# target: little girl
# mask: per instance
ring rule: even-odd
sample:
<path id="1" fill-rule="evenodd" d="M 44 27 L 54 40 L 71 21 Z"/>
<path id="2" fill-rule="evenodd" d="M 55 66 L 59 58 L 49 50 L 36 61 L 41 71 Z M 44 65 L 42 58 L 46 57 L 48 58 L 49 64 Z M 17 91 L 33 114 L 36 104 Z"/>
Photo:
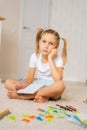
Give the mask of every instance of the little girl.
<path id="1" fill-rule="evenodd" d="M 49 29 L 45 30 L 41 29 L 38 29 L 36 36 L 36 48 L 35 53 L 33 53 L 30 59 L 29 69 L 28 74 L 25 80 L 22 82 L 14 80 L 9 80 L 11 79 L 6 80 L 5 85 L 5 86 L 8 90 L 8 96 L 9 98 L 18 99 L 34 99 L 35 102 L 45 102 L 49 100 L 50 99 L 56 100 L 60 98 L 63 93 L 65 89 L 65 86 L 62 80 L 63 76 L 64 64 L 66 63 L 67 55 L 66 46 L 67 42 L 66 39 L 62 38 L 61 39 L 59 35 L 55 30 Z M 36 92 L 33 94 L 19 94 L 18 95 L 17 90 L 22 89 L 26 87 L 33 82 L 38 83 L 44 83 L 45 85 L 45 87 L 41 88 Z M 61 41 L 62 39 L 64 43 L 62 53 L 61 55 L 58 55 L 58 48 L 61 43 Z"/>

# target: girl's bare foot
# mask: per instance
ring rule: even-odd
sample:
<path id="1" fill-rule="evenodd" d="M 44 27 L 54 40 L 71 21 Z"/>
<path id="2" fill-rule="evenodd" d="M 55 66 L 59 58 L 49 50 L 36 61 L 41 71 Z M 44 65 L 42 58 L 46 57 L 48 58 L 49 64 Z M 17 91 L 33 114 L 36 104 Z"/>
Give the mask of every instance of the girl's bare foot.
<path id="1" fill-rule="evenodd" d="M 20 96 L 22 95 L 19 95 L 15 92 L 17 91 L 8 91 L 8 94 L 7 94 L 10 99 L 24 99 Z"/>
<path id="2" fill-rule="evenodd" d="M 43 103 L 49 100 L 49 98 L 48 97 L 36 96 L 35 97 L 34 101 L 38 103 Z"/>

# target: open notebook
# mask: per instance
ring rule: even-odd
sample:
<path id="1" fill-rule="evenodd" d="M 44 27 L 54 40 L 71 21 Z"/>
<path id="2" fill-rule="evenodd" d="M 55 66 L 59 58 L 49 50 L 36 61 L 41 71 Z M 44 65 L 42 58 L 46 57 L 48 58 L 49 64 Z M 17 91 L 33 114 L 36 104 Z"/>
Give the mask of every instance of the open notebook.
<path id="1" fill-rule="evenodd" d="M 39 90 L 41 88 L 46 86 L 43 84 L 37 84 L 33 83 L 29 85 L 25 88 L 21 89 L 16 92 L 19 94 L 33 94 Z"/>

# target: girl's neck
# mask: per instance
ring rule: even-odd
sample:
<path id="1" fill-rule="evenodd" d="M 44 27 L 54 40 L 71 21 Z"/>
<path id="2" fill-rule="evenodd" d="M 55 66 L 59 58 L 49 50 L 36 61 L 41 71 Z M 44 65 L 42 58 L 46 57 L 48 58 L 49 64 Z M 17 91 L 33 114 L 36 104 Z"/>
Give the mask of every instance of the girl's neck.
<path id="1" fill-rule="evenodd" d="M 41 58 L 41 62 L 43 63 L 47 63 L 48 61 L 48 57 L 44 55 L 42 55 Z"/>

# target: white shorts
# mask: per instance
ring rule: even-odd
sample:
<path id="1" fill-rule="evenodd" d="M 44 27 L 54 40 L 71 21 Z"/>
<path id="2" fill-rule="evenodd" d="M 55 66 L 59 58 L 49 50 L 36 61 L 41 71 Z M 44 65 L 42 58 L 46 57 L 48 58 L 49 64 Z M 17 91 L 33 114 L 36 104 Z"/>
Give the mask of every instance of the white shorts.
<path id="1" fill-rule="evenodd" d="M 48 86 L 54 83 L 52 80 L 44 79 L 38 78 L 40 79 L 36 79 L 32 82 L 38 84 L 42 84 L 46 86 Z"/>

